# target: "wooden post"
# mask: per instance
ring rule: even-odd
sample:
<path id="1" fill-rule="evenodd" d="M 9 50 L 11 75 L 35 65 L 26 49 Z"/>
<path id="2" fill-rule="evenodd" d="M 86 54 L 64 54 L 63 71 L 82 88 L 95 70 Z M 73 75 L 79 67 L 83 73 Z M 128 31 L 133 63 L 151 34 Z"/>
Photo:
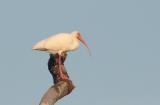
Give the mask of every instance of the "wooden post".
<path id="1" fill-rule="evenodd" d="M 42 97 L 42 98 L 39 105 L 54 105 L 58 100 L 72 92 L 72 91 L 75 87 L 70 79 L 66 80 L 62 80 L 60 77 L 59 73 L 59 69 L 58 65 L 59 66 L 56 62 L 56 58 L 59 56 L 55 55 L 52 55 L 51 53 L 50 58 L 48 62 L 48 68 L 53 78 L 54 85 L 52 85 Z M 65 74 L 69 79 L 68 73 L 67 73 L 65 68 L 64 66 L 64 62 L 67 56 L 66 52 L 65 54 L 64 52 L 62 55 L 62 65 L 60 66 L 63 66 L 63 74 Z"/>

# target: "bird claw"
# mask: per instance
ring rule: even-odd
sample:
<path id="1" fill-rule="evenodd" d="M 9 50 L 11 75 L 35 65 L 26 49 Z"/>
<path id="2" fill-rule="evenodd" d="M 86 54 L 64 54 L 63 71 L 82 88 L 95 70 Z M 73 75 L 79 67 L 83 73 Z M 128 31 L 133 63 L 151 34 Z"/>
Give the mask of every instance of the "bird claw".
<path id="1" fill-rule="evenodd" d="M 60 73 L 60 78 L 63 80 L 68 80 L 70 78 L 63 73 L 64 68 L 63 65 L 59 65 L 60 69 L 59 67 Z"/>
<path id="2" fill-rule="evenodd" d="M 62 74 L 60 76 L 62 80 L 68 80 L 69 79 L 66 75 Z"/>

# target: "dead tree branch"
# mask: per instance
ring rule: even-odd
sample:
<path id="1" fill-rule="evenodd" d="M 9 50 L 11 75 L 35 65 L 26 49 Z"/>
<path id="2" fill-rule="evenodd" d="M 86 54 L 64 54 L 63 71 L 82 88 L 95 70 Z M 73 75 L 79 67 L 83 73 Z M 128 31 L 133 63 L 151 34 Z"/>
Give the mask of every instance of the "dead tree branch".
<path id="1" fill-rule="evenodd" d="M 71 80 L 67 79 L 69 80 L 62 80 L 60 77 L 59 73 L 59 69 L 58 65 L 59 66 L 56 62 L 56 57 L 59 57 L 56 55 L 50 55 L 50 58 L 48 62 L 48 68 L 53 78 L 54 85 L 52 85 L 42 97 L 42 98 L 39 105 L 54 105 L 58 100 L 72 92 L 73 89 L 75 88 Z M 69 79 L 68 73 L 67 73 L 65 68 L 64 66 L 64 62 L 67 56 L 67 55 L 65 52 L 62 56 L 62 61 L 63 65 L 62 63 L 63 69 L 63 74 L 65 74 Z"/>

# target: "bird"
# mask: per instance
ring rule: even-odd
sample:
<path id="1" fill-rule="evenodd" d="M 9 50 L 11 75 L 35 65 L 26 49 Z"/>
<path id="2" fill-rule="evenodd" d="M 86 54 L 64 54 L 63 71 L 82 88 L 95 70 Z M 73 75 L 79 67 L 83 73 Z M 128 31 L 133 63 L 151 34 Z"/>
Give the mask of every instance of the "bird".
<path id="1" fill-rule="evenodd" d="M 91 55 L 91 52 L 89 47 L 86 42 L 82 37 L 82 36 L 79 31 L 73 31 L 69 33 L 59 33 L 51 36 L 47 38 L 40 41 L 32 47 L 33 50 L 44 51 L 49 53 L 50 54 L 56 54 L 58 55 L 58 59 L 57 61 L 59 65 L 60 71 L 60 77 L 65 80 L 69 78 L 67 77 L 62 73 L 62 69 L 61 65 L 62 65 L 61 59 L 61 55 L 64 53 L 65 53 L 76 50 L 77 49 L 80 47 L 80 42 L 87 48 L 90 55 Z"/>

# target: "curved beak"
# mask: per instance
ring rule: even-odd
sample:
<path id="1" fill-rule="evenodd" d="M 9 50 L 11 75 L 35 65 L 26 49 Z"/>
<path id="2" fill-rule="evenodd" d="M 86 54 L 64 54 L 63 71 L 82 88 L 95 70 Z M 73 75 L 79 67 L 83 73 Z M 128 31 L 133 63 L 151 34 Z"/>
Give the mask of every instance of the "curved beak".
<path id="1" fill-rule="evenodd" d="M 79 33 L 78 39 L 85 45 L 85 47 L 88 49 L 89 55 L 91 55 L 91 51 L 89 47 L 85 41 Z"/>

